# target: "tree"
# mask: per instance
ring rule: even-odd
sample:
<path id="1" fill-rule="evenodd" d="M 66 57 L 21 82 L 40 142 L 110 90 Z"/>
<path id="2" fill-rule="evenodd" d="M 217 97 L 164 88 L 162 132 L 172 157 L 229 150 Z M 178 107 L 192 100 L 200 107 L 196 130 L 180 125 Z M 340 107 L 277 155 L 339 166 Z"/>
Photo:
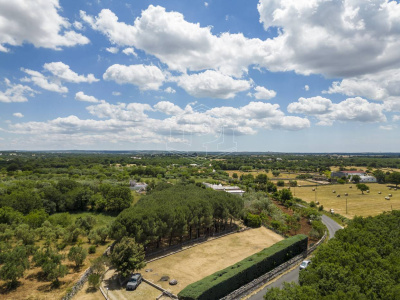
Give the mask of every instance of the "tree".
<path id="1" fill-rule="evenodd" d="M 394 172 L 389 175 L 389 182 L 395 184 L 396 186 L 397 187 L 400 182 L 400 172 Z"/>
<path id="2" fill-rule="evenodd" d="M 8 281 L 10 286 L 14 287 L 18 281 L 19 278 L 23 277 L 24 271 L 29 268 L 29 264 L 28 253 L 25 246 L 18 246 L 9 252 L 5 254 L 3 258 L 5 262 L 2 266 L 0 270 L 0 278 L 3 280 Z"/>
<path id="3" fill-rule="evenodd" d="M 42 250 L 38 250 L 33 257 L 33 261 L 36 266 L 40 266 L 44 275 L 46 279 L 52 281 L 55 286 L 59 286 L 59 279 L 65 276 L 68 272 L 68 268 L 64 265 L 62 263 L 64 256 L 60 254 L 55 250 L 49 247 Z"/>
<path id="4" fill-rule="evenodd" d="M 295 180 L 291 180 L 290 179 L 289 184 L 291 187 L 296 187 L 297 185 L 297 181 Z"/>
<path id="5" fill-rule="evenodd" d="M 272 173 L 274 177 L 278 177 L 280 174 L 281 173 L 277 170 L 273 170 Z"/>
<path id="6" fill-rule="evenodd" d="M 88 283 L 91 288 L 95 289 L 95 290 L 99 288 L 101 281 L 101 275 L 96 273 L 93 273 L 89 275 L 88 279 Z"/>
<path id="7" fill-rule="evenodd" d="M 140 244 L 135 243 L 135 238 L 123 237 L 121 241 L 114 246 L 114 249 L 111 255 L 111 262 L 120 274 L 125 277 L 134 272 L 144 267 L 146 262 L 144 260 L 145 256 L 144 247 Z"/>
<path id="8" fill-rule="evenodd" d="M 362 191 L 362 195 L 364 192 L 365 191 L 369 190 L 369 187 L 365 184 L 360 183 L 356 185 L 358 190 Z"/>
<path id="9" fill-rule="evenodd" d="M 378 183 L 384 183 L 385 181 L 385 177 L 386 177 L 385 173 L 381 170 L 376 170 L 372 172 L 374 173 L 373 174 L 377 180 Z"/>
<path id="10" fill-rule="evenodd" d="M 74 262 L 75 262 L 76 269 L 77 268 L 79 268 L 83 263 L 87 256 L 87 250 L 80 246 L 74 246 L 73 248 L 72 246 L 68 254 L 68 260 Z"/>
<path id="11" fill-rule="evenodd" d="M 361 177 L 358 175 L 353 175 L 352 177 L 352 181 L 357 184 L 360 183 Z"/>

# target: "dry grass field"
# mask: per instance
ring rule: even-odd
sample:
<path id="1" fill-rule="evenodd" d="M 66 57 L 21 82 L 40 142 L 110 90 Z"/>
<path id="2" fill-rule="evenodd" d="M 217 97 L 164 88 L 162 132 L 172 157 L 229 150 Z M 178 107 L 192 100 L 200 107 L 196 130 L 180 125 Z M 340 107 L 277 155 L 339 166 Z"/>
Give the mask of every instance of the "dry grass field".
<path id="1" fill-rule="evenodd" d="M 375 216 L 385 211 L 396 210 L 400 210 L 400 190 L 395 191 L 393 188 L 391 191 L 387 185 L 374 183 L 370 184 L 367 183 L 370 189 L 370 193 L 364 192 L 364 195 L 357 189 L 355 184 L 320 186 L 319 185 L 316 191 L 312 191 L 312 187 L 296 187 L 296 196 L 307 202 L 315 201 L 316 198 L 320 203 L 320 205 L 323 205 L 325 210 L 334 209 L 336 213 L 338 213 L 349 218 L 356 216 Z M 385 196 L 388 196 L 389 193 L 393 195 L 389 200 L 385 200 Z M 346 198 L 347 198 L 347 204 L 348 212 L 346 215 Z M 336 197 L 339 193 L 342 197 Z M 347 197 L 345 196 L 345 193 L 349 193 Z M 332 193 L 334 189 L 337 193 Z M 382 194 L 378 194 L 379 190 Z"/>
<path id="2" fill-rule="evenodd" d="M 141 272 L 145 278 L 176 294 L 188 285 L 231 265 L 265 248 L 270 246 L 283 239 L 281 236 L 263 227 L 254 229 L 239 233 L 235 233 L 191 248 L 173 255 L 157 260 L 148 264 Z M 162 276 L 168 276 L 172 279 L 176 279 L 179 283 L 174 286 L 170 286 L 168 282 L 160 281 Z M 145 272 L 145 269 L 152 269 L 152 272 Z"/>
<path id="3" fill-rule="evenodd" d="M 268 177 L 269 178 L 274 178 L 274 177 L 271 171 L 270 171 L 267 173 L 266 172 L 261 170 L 257 170 L 246 172 L 241 171 L 237 170 L 228 170 L 224 172 L 227 172 L 231 178 L 233 173 L 234 173 L 238 174 L 239 178 L 242 174 L 246 175 L 251 174 L 255 177 L 260 174 L 267 174 Z M 298 173 L 282 173 L 276 178 L 289 179 L 294 179 L 300 174 Z"/>

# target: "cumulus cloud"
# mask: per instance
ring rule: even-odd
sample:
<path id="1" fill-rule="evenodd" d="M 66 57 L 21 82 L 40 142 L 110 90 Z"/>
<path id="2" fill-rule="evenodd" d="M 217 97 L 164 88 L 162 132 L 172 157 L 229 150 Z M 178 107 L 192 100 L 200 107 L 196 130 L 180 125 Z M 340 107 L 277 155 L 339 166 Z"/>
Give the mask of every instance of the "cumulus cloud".
<path id="1" fill-rule="evenodd" d="M 260 86 L 257 86 L 253 89 L 256 91 L 253 95 L 256 99 L 261 100 L 268 100 L 273 98 L 276 96 L 276 92 L 273 90 L 269 90 L 264 87 Z"/>
<path id="2" fill-rule="evenodd" d="M 103 80 L 111 80 L 116 82 L 119 84 L 132 84 L 138 86 L 140 90 L 144 91 L 147 90 L 158 90 L 163 84 L 166 78 L 164 74 L 158 67 L 150 65 L 148 66 L 143 64 L 126 66 L 124 65 L 115 64 L 110 66 L 103 75 Z"/>
<path id="3" fill-rule="evenodd" d="M 399 121 L 400 119 L 400 115 L 394 115 L 392 119 L 394 122 Z"/>
<path id="4" fill-rule="evenodd" d="M 298 99 L 298 102 L 290 103 L 287 108 L 288 113 L 293 113 L 310 115 L 314 115 L 325 114 L 332 110 L 332 105 L 333 105 L 330 99 L 325 98 L 318 96 L 316 97 L 308 98 L 304 98 L 302 97 Z"/>
<path id="5" fill-rule="evenodd" d="M 108 9 L 104 9 L 95 17 L 88 15 L 81 10 L 81 18 L 95 30 L 99 31 L 108 37 L 111 43 L 121 46 L 133 46 L 155 56 L 168 65 L 170 69 L 183 72 L 187 70 L 198 71 L 209 69 L 216 69 L 225 74 L 239 76 L 246 72 L 249 64 L 258 64 L 263 56 L 268 54 L 268 50 L 260 39 L 249 39 L 240 34 L 223 33 L 218 36 L 211 34 L 211 27 L 202 27 L 198 24 L 187 22 L 182 14 L 177 12 L 167 12 L 164 7 L 150 5 L 131 25 L 118 21 L 118 17 Z"/>
<path id="6" fill-rule="evenodd" d="M 173 94 L 177 92 L 173 89 L 174 88 L 169 87 L 168 87 L 163 91 L 170 94 Z"/>
<path id="7" fill-rule="evenodd" d="M 129 48 L 125 48 L 125 49 L 121 51 L 125 54 L 128 55 L 132 55 L 136 57 L 137 57 L 137 54 L 134 50 L 134 48 L 128 47 Z"/>
<path id="8" fill-rule="evenodd" d="M 168 115 L 175 115 L 183 113 L 183 110 L 178 106 L 168 101 L 160 101 L 162 102 L 158 102 L 155 106 L 154 104 L 154 109 L 160 112 L 164 113 Z"/>
<path id="9" fill-rule="evenodd" d="M 327 76 L 342 77 L 349 77 L 358 76 L 386 69 L 389 65 L 392 69 L 400 67 L 400 54 L 398 50 L 400 45 L 400 5 L 397 1 L 383 0 L 373 0 L 369 1 L 355 0 L 334 1 L 314 0 L 279 1 L 275 0 L 260 0 L 258 6 L 260 17 L 265 29 L 276 27 L 280 28 L 280 34 L 275 38 L 269 41 L 272 51 L 270 56 L 266 56 L 263 64 L 273 70 L 285 71 L 292 70 L 302 74 L 319 73 Z"/>
<path id="10" fill-rule="evenodd" d="M 119 49 L 116 47 L 110 47 L 106 48 L 106 51 L 110 53 L 115 54 L 119 52 Z"/>
<path id="11" fill-rule="evenodd" d="M 13 113 L 13 116 L 18 118 L 22 118 L 25 116 L 21 113 L 17 112 L 18 113 Z"/>
<path id="12" fill-rule="evenodd" d="M 309 91 L 310 88 L 309 85 L 305 85 L 304 87 L 305 91 Z"/>
<path id="13" fill-rule="evenodd" d="M 143 142 L 162 143 L 174 141 L 181 142 L 183 132 L 199 136 L 210 135 L 214 137 L 219 135 L 221 131 L 227 132 L 232 131 L 239 135 L 255 134 L 262 129 L 272 130 L 276 129 L 283 130 L 300 130 L 310 127 L 309 119 L 293 116 L 286 116 L 280 109 L 278 104 L 258 102 L 252 102 L 247 105 L 238 108 L 228 107 L 209 108 L 205 107 L 196 107 L 190 104 L 183 109 L 171 102 L 165 101 L 159 102 L 152 107 L 143 103 L 120 103 L 115 105 L 103 101 L 87 107 L 88 112 L 101 120 L 91 119 L 81 119 L 73 115 L 44 122 L 31 122 L 10 124 L 8 132 L 18 134 L 27 134 L 38 141 L 67 142 L 72 145 L 98 143 L 103 141 L 112 142 Z M 159 119 L 149 117 L 148 112 L 156 111 L 164 115 Z"/>
<path id="14" fill-rule="evenodd" d="M 6 45 L 15 46 L 19 46 L 26 42 L 32 44 L 36 47 L 51 48 L 49 49 L 59 50 L 63 47 L 71 47 L 71 46 L 88 44 L 90 39 L 70 29 L 71 25 L 66 18 L 62 17 L 59 13 L 62 9 L 58 0 L 32 0 L 28 1 L 20 0 L 7 1 L 3 0 L 0 3 L 0 36 L 0 51 L 6 52 L 9 51 Z"/>
<path id="15" fill-rule="evenodd" d="M 387 107 L 389 111 L 390 109 L 399 110 L 394 107 L 400 107 L 400 69 L 396 69 L 392 70 L 387 70 L 373 74 L 368 74 L 356 77 L 346 78 L 340 81 L 333 82 L 333 83 L 329 90 L 324 92 L 329 94 L 338 93 L 350 96 L 360 96 L 371 99 L 388 102 Z"/>
<path id="16" fill-rule="evenodd" d="M 117 91 L 113 91 L 112 94 L 114 96 L 120 96 L 121 94 L 121 93 Z"/>
<path id="17" fill-rule="evenodd" d="M 7 78 L 4 80 L 7 87 L 5 91 L 0 91 L 0 102 L 6 103 L 19 102 L 27 102 L 28 100 L 27 96 L 29 96 L 33 97 L 36 92 L 31 88 L 28 86 L 23 85 L 19 84 L 12 84 Z"/>
<path id="18" fill-rule="evenodd" d="M 81 91 L 76 93 L 75 98 L 76 100 L 81 101 L 95 103 L 97 103 L 101 101 L 99 100 L 93 96 L 91 96 L 84 94 L 85 93 Z"/>
<path id="19" fill-rule="evenodd" d="M 41 73 L 37 71 L 22 68 L 21 70 L 31 76 L 21 79 L 21 81 L 26 82 L 31 82 L 40 87 L 46 90 L 61 93 L 68 93 L 68 88 L 62 85 L 63 82 L 78 83 L 86 82 L 87 83 L 91 83 L 99 81 L 93 74 L 88 74 L 87 76 L 79 75 L 75 72 L 71 70 L 69 66 L 61 62 L 45 63 L 44 68 L 45 72 L 48 72 L 52 75 L 46 76 Z"/>
<path id="20" fill-rule="evenodd" d="M 182 88 L 189 94 L 195 97 L 200 98 L 210 97 L 211 98 L 229 99 L 235 97 L 237 93 L 248 90 L 251 86 L 250 82 L 245 80 L 238 80 L 231 77 L 212 70 L 208 70 L 202 73 L 190 75 L 185 74 L 176 79 L 178 85 Z"/>
<path id="21" fill-rule="evenodd" d="M 279 28 L 277 36 L 264 40 L 247 38 L 242 34 L 222 33 L 218 35 L 213 35 L 210 28 L 186 21 L 181 13 L 172 11 L 168 12 L 163 7 L 150 5 L 131 25 L 118 21 L 118 17 L 110 10 L 104 9 L 96 16 L 91 16 L 82 11 L 80 17 L 93 28 L 107 36 L 111 43 L 121 46 L 132 46 L 158 58 L 171 69 L 183 72 L 213 69 L 228 75 L 239 77 L 246 73 L 250 65 L 263 67 L 273 71 L 293 71 L 303 74 L 316 73 L 331 77 L 352 77 L 373 73 L 387 69 L 397 69 L 400 65 L 400 5 L 397 1 L 381 0 L 362 1 L 358 0 L 330 1 L 318 0 L 300 0 L 294 1 L 260 0 L 258 6 L 260 21 L 266 30 L 270 28 Z"/>
<path id="22" fill-rule="evenodd" d="M 371 123 L 378 122 L 386 122 L 387 118 L 383 112 L 384 108 L 384 105 L 369 102 L 365 99 L 359 97 L 349 98 L 336 104 L 329 99 L 318 96 L 319 97 L 305 98 L 300 98 L 298 102 L 295 102 L 288 105 L 288 112 L 315 116 L 319 120 L 318 125 L 323 125 L 327 126 L 332 125 L 334 121 L 351 121 Z"/>

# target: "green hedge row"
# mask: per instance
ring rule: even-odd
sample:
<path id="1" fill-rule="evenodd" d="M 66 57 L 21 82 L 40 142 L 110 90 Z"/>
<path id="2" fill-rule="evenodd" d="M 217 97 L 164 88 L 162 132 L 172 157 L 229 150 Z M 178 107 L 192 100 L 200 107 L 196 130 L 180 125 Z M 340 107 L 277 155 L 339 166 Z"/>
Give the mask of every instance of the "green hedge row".
<path id="1" fill-rule="evenodd" d="M 231 266 L 206 277 L 201 280 L 189 285 L 178 294 L 179 299 L 184 300 L 216 300 L 225 296 L 244 285 L 270 271 L 276 267 L 303 252 L 307 250 L 308 237 L 305 235 L 297 235 L 281 241 Z"/>

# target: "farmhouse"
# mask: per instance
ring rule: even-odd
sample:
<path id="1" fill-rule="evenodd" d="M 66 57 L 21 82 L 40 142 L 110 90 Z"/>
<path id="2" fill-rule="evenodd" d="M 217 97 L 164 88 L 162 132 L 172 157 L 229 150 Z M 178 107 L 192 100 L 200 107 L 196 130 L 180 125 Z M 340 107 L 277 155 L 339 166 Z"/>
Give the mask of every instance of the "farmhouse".
<path id="1" fill-rule="evenodd" d="M 336 172 L 332 172 L 331 174 L 331 178 L 333 178 L 338 177 L 336 178 L 346 177 L 346 179 L 349 175 L 351 179 L 352 175 L 353 176 L 357 175 L 361 177 L 361 176 L 365 176 L 367 175 L 366 172 L 362 171 L 340 171 Z"/>
<path id="2" fill-rule="evenodd" d="M 373 176 L 360 176 L 360 182 L 363 183 L 370 182 L 368 183 L 373 183 L 377 182 L 376 178 Z"/>
<path id="3" fill-rule="evenodd" d="M 222 186 L 222 184 L 215 185 L 203 182 L 203 184 L 207 187 L 217 191 L 224 191 L 231 194 L 234 194 L 242 196 L 245 192 L 238 187 L 236 186 Z"/>

